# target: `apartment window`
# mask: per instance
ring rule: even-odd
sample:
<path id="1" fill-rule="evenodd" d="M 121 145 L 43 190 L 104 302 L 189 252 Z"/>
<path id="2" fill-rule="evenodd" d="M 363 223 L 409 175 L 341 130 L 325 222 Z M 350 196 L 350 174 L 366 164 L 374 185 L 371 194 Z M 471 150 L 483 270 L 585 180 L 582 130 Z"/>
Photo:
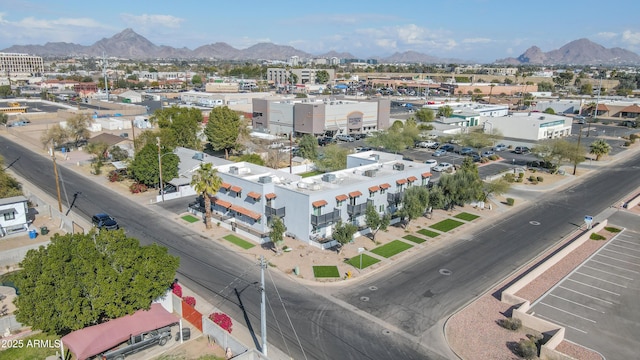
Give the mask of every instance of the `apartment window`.
<path id="1" fill-rule="evenodd" d="M 9 211 L 4 213 L 4 220 L 6 221 L 10 220 L 14 220 L 15 218 L 15 212 L 13 211 Z"/>

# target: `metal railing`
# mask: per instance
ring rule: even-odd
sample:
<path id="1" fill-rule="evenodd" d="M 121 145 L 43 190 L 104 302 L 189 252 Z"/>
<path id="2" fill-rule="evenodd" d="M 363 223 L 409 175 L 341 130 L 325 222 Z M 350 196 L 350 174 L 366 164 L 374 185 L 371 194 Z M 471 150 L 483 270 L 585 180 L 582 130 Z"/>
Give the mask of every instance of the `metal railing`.
<path id="1" fill-rule="evenodd" d="M 316 227 L 321 227 L 338 221 L 341 220 L 340 210 L 339 209 L 335 209 L 331 212 L 326 214 L 320 215 L 311 215 L 311 224 Z"/>

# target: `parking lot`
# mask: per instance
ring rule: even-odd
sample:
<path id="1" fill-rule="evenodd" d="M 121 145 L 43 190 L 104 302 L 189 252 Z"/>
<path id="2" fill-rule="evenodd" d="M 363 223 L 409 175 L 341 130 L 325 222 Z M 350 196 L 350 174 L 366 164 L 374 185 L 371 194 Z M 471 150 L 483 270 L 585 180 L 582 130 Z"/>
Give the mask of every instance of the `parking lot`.
<path id="1" fill-rule="evenodd" d="M 534 303 L 530 311 L 538 317 L 566 327 L 565 338 L 599 352 L 607 359 L 627 359 L 638 358 L 637 351 L 640 345 L 640 303 L 638 299 L 640 295 L 640 233 L 624 229 L 591 257 L 560 282 L 550 291 Z"/>

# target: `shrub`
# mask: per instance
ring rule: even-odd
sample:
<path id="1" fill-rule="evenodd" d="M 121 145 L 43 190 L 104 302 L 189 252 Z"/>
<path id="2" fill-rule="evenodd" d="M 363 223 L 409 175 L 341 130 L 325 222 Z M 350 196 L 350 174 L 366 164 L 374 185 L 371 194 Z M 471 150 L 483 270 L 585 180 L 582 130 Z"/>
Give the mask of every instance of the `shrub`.
<path id="1" fill-rule="evenodd" d="M 118 182 L 122 181 L 123 177 L 121 174 L 116 171 L 111 171 L 109 174 L 108 178 L 110 182 Z"/>
<path id="2" fill-rule="evenodd" d="M 514 174 L 510 173 L 508 173 L 503 176 L 503 177 L 507 182 L 512 183 L 515 181 Z"/>
<path id="3" fill-rule="evenodd" d="M 537 179 L 534 178 L 530 180 L 530 183 L 533 185 L 537 185 L 538 182 Z"/>
<path id="4" fill-rule="evenodd" d="M 518 177 L 519 179 L 523 179 L 525 174 L 522 172 L 520 173 L 518 173 Z"/>
<path id="5" fill-rule="evenodd" d="M 629 141 L 625 141 L 624 146 L 625 147 L 629 147 L 631 144 L 631 142 Z"/>
<path id="6" fill-rule="evenodd" d="M 512 206 L 514 205 L 515 201 L 515 199 L 511 198 L 507 198 L 506 201 L 507 201 L 507 205 Z"/>
<path id="7" fill-rule="evenodd" d="M 617 233 L 621 231 L 621 229 L 613 227 L 605 227 L 604 229 L 609 232 L 613 233 Z"/>
<path id="8" fill-rule="evenodd" d="M 537 169 L 530 169 L 531 173 L 536 173 Z"/>
<path id="9" fill-rule="evenodd" d="M 532 175 L 530 175 L 528 179 L 528 181 L 529 181 L 531 182 L 536 181 L 536 177 Z"/>
<path id="10" fill-rule="evenodd" d="M 520 177 L 515 180 L 515 181 L 519 183 L 522 183 L 523 181 L 523 177 Z"/>
<path id="11" fill-rule="evenodd" d="M 209 315 L 209 319 L 222 328 L 230 333 L 232 332 L 232 322 L 231 318 L 227 315 L 223 313 L 213 313 Z"/>
<path id="12" fill-rule="evenodd" d="M 182 289 L 180 285 L 178 283 L 174 283 L 172 286 L 172 290 L 173 294 L 174 294 L 179 297 L 182 297 Z"/>
<path id="13" fill-rule="evenodd" d="M 141 183 L 136 183 L 138 182 L 131 184 L 129 188 L 130 192 L 135 194 L 145 192 L 147 191 L 147 186 Z"/>
<path id="14" fill-rule="evenodd" d="M 192 307 L 195 307 L 196 305 L 196 299 L 194 297 L 190 296 L 185 296 L 183 299 L 185 303 L 186 303 Z"/>
<path id="15" fill-rule="evenodd" d="M 492 160 L 498 160 L 499 158 L 499 156 L 497 155 L 493 155 L 489 156 L 489 159 Z"/>
<path id="16" fill-rule="evenodd" d="M 531 359 L 535 358 L 538 354 L 538 350 L 537 343 L 530 339 L 522 339 L 518 342 L 517 349 L 518 355 L 526 359 Z"/>
<path id="17" fill-rule="evenodd" d="M 603 240 L 607 239 L 605 237 L 601 235 L 596 233 L 592 233 L 590 236 L 590 239 L 595 240 Z"/>
<path id="18" fill-rule="evenodd" d="M 504 328 L 510 330 L 515 331 L 521 328 L 522 324 L 521 320 L 511 317 L 512 318 L 501 319 L 499 323 Z"/>
<path id="19" fill-rule="evenodd" d="M 537 178 L 536 178 L 538 182 L 543 182 L 544 178 L 541 176 L 537 176 Z"/>

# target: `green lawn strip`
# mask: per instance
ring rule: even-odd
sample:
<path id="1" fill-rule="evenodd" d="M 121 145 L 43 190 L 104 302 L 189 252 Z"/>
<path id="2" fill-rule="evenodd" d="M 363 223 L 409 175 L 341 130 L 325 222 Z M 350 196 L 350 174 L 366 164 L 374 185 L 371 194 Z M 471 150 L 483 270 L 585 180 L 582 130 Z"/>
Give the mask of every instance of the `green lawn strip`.
<path id="1" fill-rule="evenodd" d="M 403 237 L 405 239 L 415 243 L 420 244 L 426 241 L 425 239 L 412 235 L 407 235 Z"/>
<path id="2" fill-rule="evenodd" d="M 402 241 L 398 240 L 394 240 L 394 241 L 373 249 L 370 251 L 373 253 L 386 258 L 389 258 L 401 252 L 413 247 L 413 246 Z"/>
<path id="3" fill-rule="evenodd" d="M 447 232 L 455 228 L 464 224 L 464 223 L 461 222 L 456 220 L 450 219 L 446 219 L 430 226 L 429 227 L 442 232 Z"/>
<path id="4" fill-rule="evenodd" d="M 456 218 L 466 221 L 471 221 L 476 219 L 480 217 L 479 215 L 472 214 L 464 212 L 453 216 Z"/>
<path id="5" fill-rule="evenodd" d="M 368 267 L 376 263 L 380 262 L 380 260 L 366 254 L 363 253 L 361 254 L 353 257 L 345 262 L 353 266 L 358 269 L 363 269 Z M 362 264 L 362 267 L 360 267 L 360 264 Z"/>
<path id="6" fill-rule="evenodd" d="M 421 229 L 417 231 L 420 234 L 428 237 L 433 238 L 441 234 L 438 233 L 433 231 L 431 231 L 427 229 Z"/>
<path id="7" fill-rule="evenodd" d="M 255 244 L 251 243 L 240 238 L 234 235 L 230 234 L 223 237 L 226 240 L 234 244 L 243 248 L 244 249 L 249 249 L 255 246 Z"/>
<path id="8" fill-rule="evenodd" d="M 300 174 L 301 177 L 304 178 L 313 176 L 322 174 L 325 172 L 319 171 L 311 171 L 309 172 L 308 172 Z"/>
<path id="9" fill-rule="evenodd" d="M 56 351 L 60 349 L 55 341 L 60 339 L 60 337 L 55 335 L 47 335 L 43 333 L 33 335 L 24 338 L 9 340 L 5 340 L 6 342 L 5 348 L 0 353 L 0 359 L 42 360 L 52 355 L 56 355 Z"/>
<path id="10" fill-rule="evenodd" d="M 338 269 L 337 266 L 313 266 L 313 270 L 315 278 L 336 278 L 340 277 L 340 274 Z"/>
<path id="11" fill-rule="evenodd" d="M 190 223 L 194 223 L 198 221 L 199 221 L 199 219 L 191 215 L 186 215 L 181 217 L 182 219 Z"/>

